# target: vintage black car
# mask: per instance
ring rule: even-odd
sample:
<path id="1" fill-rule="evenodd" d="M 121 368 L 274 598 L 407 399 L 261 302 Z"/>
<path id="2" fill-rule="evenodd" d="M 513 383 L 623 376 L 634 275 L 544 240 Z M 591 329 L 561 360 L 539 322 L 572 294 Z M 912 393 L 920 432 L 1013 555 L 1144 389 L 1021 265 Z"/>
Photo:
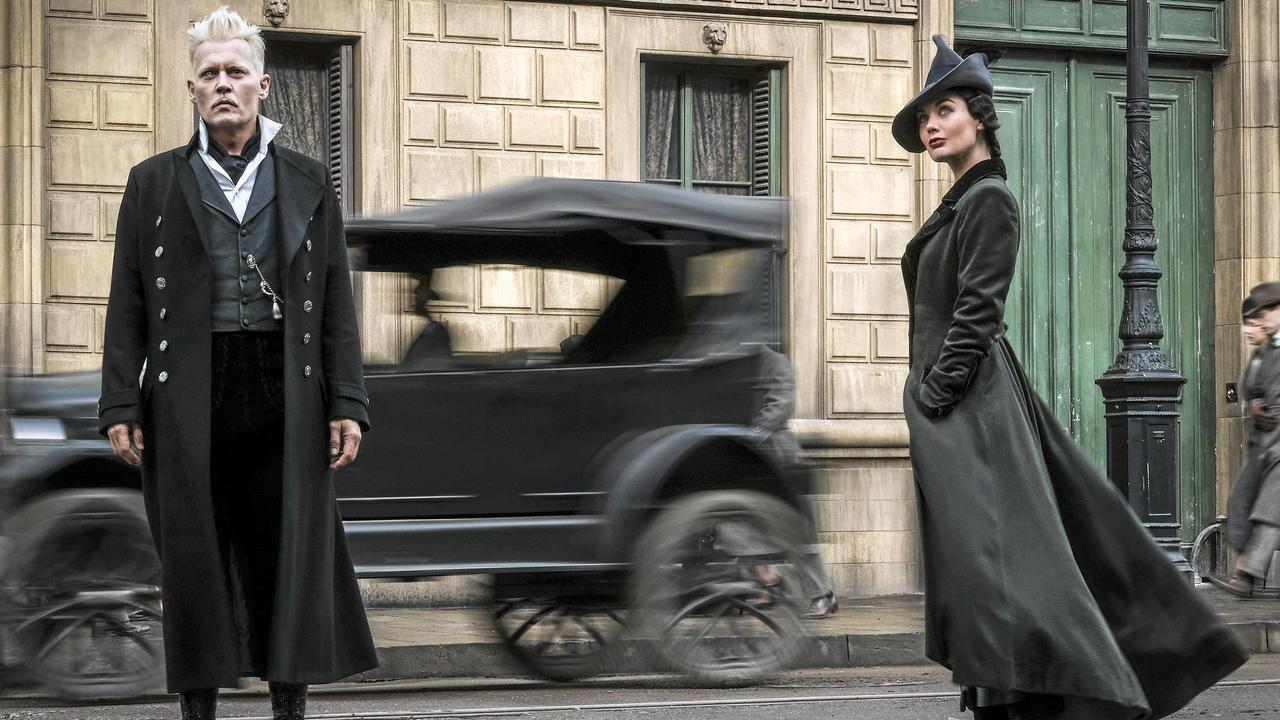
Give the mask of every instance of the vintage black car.
<path id="1" fill-rule="evenodd" d="M 540 676 L 564 680 L 600 673 L 647 654 L 703 683 L 749 683 L 790 664 L 802 646 L 800 570 L 815 538 L 806 503 L 809 472 L 789 438 L 753 427 L 762 398 L 762 354 L 778 332 L 768 288 L 784 248 L 785 200 L 702 194 L 651 184 L 543 179 L 470 198 L 348 223 L 348 237 L 362 299 L 374 284 L 390 293 L 391 320 L 418 333 L 405 354 L 366 365 L 373 430 L 366 435 L 359 461 L 336 476 L 338 499 L 359 577 L 404 579 L 463 574 L 493 575 L 495 627 L 519 659 Z M 134 474 L 110 458 L 90 430 L 97 378 L 68 376 L 17 380 L 0 476 L 10 518 L 79 513 L 77 539 L 7 531 L 29 556 L 84 561 L 86 572 L 50 576 L 44 563 L 15 563 L 3 577 L 8 620 L 28 665 L 64 695 L 105 694 L 107 679 L 85 688 L 66 646 L 97 644 L 131 660 L 158 659 L 154 565 L 129 559 L 127 573 L 99 566 L 98 518 L 119 512 L 134 528 L 128 559 L 146 544 Z M 565 338 L 488 349 L 466 339 L 464 323 L 452 319 L 445 280 L 480 268 L 598 279 L 603 309 L 588 322 L 561 323 Z M 118 685 L 126 693 L 146 679 L 121 673 Z M 16 429 L 48 424 L 46 435 Z"/>

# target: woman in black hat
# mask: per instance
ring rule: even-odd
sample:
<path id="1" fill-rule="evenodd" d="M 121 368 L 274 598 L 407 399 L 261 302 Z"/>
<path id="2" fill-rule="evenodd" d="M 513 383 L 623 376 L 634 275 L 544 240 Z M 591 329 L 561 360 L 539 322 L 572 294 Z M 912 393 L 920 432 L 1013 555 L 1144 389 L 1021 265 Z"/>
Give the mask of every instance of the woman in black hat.
<path id="1" fill-rule="evenodd" d="M 1007 187 L 997 139 L 992 79 L 981 53 L 963 59 L 936 35 L 938 50 L 925 87 L 895 117 L 892 134 L 904 148 L 949 164 L 957 179 L 905 251 L 902 263 L 911 316 L 911 365 L 903 396 L 921 512 L 925 570 L 927 654 L 951 670 L 976 718 L 1065 718 L 1075 720 L 1129 720 L 1167 716 L 1246 661 L 1245 651 L 1157 547 L 1115 488 L 1094 468 L 1031 388 L 1005 337 L 1004 304 L 1014 271 L 1020 238 L 1018 205 Z"/>

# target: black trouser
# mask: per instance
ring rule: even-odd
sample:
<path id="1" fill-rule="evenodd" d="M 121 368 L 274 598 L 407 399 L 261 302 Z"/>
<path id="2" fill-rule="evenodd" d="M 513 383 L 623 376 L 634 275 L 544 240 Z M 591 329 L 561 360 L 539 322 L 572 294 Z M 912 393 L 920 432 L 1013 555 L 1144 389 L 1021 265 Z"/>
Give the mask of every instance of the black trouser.
<path id="1" fill-rule="evenodd" d="M 280 333 L 214 333 L 212 345 L 210 486 L 220 553 L 236 626 L 242 675 L 267 677 L 279 542 L 284 439 L 283 366 L 283 339 Z M 299 720 L 305 715 L 307 685 L 269 682 L 274 719 Z M 179 704 L 185 720 L 210 720 L 216 716 L 217 688 L 182 692 Z"/>
<path id="2" fill-rule="evenodd" d="M 241 674 L 266 679 L 270 642 L 279 541 L 283 458 L 283 341 L 281 333 L 239 332 L 213 335 L 211 398 L 212 419 L 210 475 L 211 491 L 220 553 L 232 603 L 232 613 L 238 633 Z"/>

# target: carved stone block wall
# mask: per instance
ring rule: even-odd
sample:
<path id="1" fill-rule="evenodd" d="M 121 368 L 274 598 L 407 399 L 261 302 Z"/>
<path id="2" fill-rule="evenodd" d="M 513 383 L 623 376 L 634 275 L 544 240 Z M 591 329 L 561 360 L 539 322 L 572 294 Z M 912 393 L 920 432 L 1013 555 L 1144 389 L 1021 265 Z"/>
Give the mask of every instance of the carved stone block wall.
<path id="1" fill-rule="evenodd" d="M 99 365 L 116 219 L 129 168 L 155 152 L 152 122 L 154 110 L 152 0 L 49 0 L 44 20 L 47 66 L 43 92 L 46 112 L 45 135 L 48 151 L 44 223 L 46 230 L 42 269 L 45 306 L 43 317 L 43 369 L 52 372 L 94 368 Z"/>
<path id="2" fill-rule="evenodd" d="M 537 176 L 600 178 L 605 177 L 604 120 L 604 8 L 494 0 L 405 0 L 402 29 L 401 117 L 403 126 L 400 201 L 408 207 L 490 190 L 522 179 Z M 450 329 L 455 352 L 488 352 L 519 348 L 556 349 L 563 338 L 586 327 L 603 307 L 608 288 L 605 278 L 491 266 L 457 270 L 434 279 L 437 286 L 444 282 L 443 301 L 431 306 Z M 404 315 L 401 322 L 388 324 L 380 335 L 366 336 L 366 358 L 388 361 L 402 353 L 422 323 L 401 305 L 382 309 Z M 387 289 L 392 296 L 408 292 L 404 284 Z"/>
<path id="3" fill-rule="evenodd" d="M 824 72 L 827 115 L 824 121 L 826 294 L 824 299 L 826 384 L 825 417 L 832 419 L 894 418 L 901 415 L 900 391 L 906 375 L 906 301 L 898 263 L 905 243 L 913 233 L 914 207 L 910 156 L 893 141 L 888 127 L 892 117 L 913 92 L 911 27 L 830 21 L 826 23 Z"/>
<path id="4" fill-rule="evenodd" d="M 1225 514 L 1226 501 L 1241 463 L 1245 429 L 1239 405 L 1225 401 L 1224 384 L 1237 381 L 1248 352 L 1240 331 L 1240 301 L 1249 288 L 1260 282 L 1280 280 L 1280 102 L 1277 83 L 1280 76 L 1280 0 L 1258 0 L 1250 3 L 1232 2 L 1228 12 L 1230 57 L 1214 69 L 1214 140 L 1216 360 L 1218 511 Z"/>

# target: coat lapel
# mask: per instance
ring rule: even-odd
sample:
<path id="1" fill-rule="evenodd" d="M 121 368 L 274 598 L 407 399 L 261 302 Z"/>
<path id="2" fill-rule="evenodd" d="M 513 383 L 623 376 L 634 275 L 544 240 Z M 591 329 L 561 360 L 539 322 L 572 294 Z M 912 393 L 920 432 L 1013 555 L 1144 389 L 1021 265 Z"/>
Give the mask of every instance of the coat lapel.
<path id="1" fill-rule="evenodd" d="M 304 173 L 291 161 L 277 152 L 273 141 L 271 148 L 275 162 L 276 192 L 280 226 L 280 246 L 283 252 L 280 268 L 282 272 L 291 266 L 294 257 L 303 243 L 308 225 L 323 197 L 325 188 L 312 177 Z"/>
<path id="2" fill-rule="evenodd" d="M 195 220 L 202 215 L 202 201 L 197 179 L 190 163 L 190 159 L 195 153 L 198 142 L 198 135 L 194 135 L 190 143 L 185 149 L 175 150 L 173 154 L 174 166 L 174 173 L 177 179 L 180 190 L 183 195 L 207 257 L 211 258 L 211 241 L 202 223 Z"/>

